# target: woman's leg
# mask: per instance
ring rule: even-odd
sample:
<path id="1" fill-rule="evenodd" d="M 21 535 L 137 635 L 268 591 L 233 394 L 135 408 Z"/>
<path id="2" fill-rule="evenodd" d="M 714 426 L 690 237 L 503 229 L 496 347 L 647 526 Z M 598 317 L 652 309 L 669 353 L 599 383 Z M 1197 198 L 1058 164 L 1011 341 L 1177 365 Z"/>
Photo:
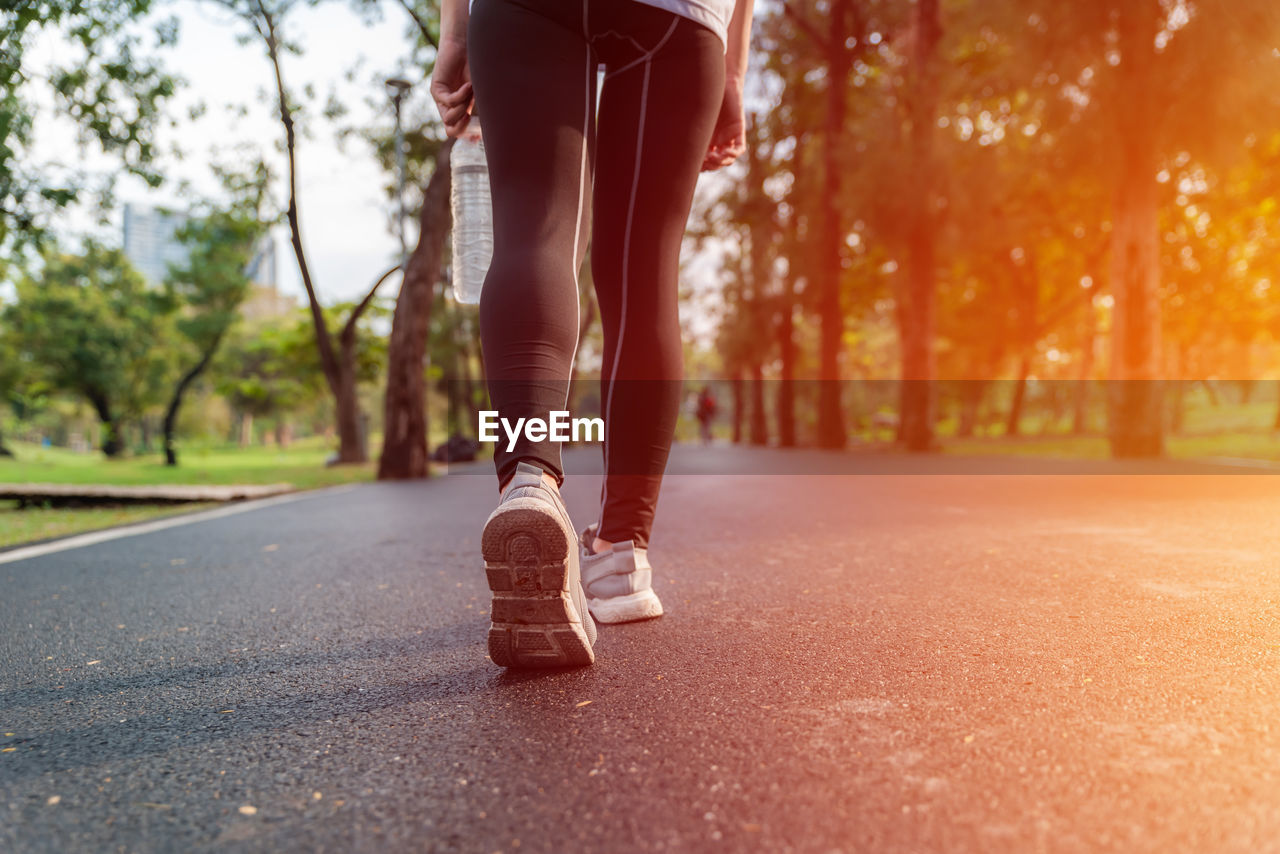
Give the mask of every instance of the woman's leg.
<path id="1" fill-rule="evenodd" d="M 581 228 L 589 183 L 589 147 L 595 67 L 579 14 L 564 0 L 476 0 L 469 23 L 469 59 L 477 109 L 486 142 L 494 212 L 494 255 L 482 294 L 481 331 L 491 401 L 504 419 L 547 418 L 550 411 L 564 409 L 578 326 L 577 272 L 586 237 Z M 489 655 L 497 665 L 520 667 L 587 665 L 594 661 L 595 627 L 581 580 L 577 534 L 558 491 L 546 476 L 561 477 L 559 446 L 554 443 L 521 441 L 514 449 L 496 448 L 499 483 L 509 486 L 485 523 L 480 544 L 492 597 Z"/>
<path id="2" fill-rule="evenodd" d="M 578 336 L 578 271 L 586 250 L 590 189 L 589 142 L 593 124 L 596 67 L 583 26 L 585 7 L 569 0 L 475 0 L 468 33 L 470 67 L 490 173 L 494 218 L 494 254 L 482 293 L 480 313 L 482 347 L 491 402 L 503 419 L 546 418 L 551 410 L 565 410 L 569 378 Z M 504 440 L 494 447 L 500 485 L 509 480 L 520 460 L 530 461 L 562 481 L 559 444 L 549 441 L 533 443 L 521 438 L 510 452 Z"/>
<path id="3" fill-rule="evenodd" d="M 592 4 L 592 11 L 601 10 L 590 26 L 597 51 L 608 66 L 600 98 L 594 198 L 592 271 L 601 312 L 604 340 L 601 395 L 605 427 L 605 476 L 598 536 L 607 542 L 634 541 L 637 547 L 646 547 L 677 418 L 682 382 L 682 346 L 677 307 L 679 256 L 696 182 L 722 99 L 724 63 L 722 44 L 710 30 L 652 6 L 618 1 Z"/>

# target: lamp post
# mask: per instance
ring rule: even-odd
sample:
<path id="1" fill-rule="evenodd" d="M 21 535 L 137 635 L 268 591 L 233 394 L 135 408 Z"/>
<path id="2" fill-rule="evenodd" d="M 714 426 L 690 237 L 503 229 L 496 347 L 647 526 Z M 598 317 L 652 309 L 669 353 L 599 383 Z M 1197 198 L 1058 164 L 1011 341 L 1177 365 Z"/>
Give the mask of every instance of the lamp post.
<path id="1" fill-rule="evenodd" d="M 407 263 L 408 253 L 405 232 L 405 224 L 406 214 L 404 196 L 406 177 L 406 170 L 402 116 L 402 101 L 411 89 L 413 84 L 401 78 L 390 78 L 385 81 L 385 86 L 394 106 L 395 116 L 395 136 L 397 179 L 397 230 L 401 249 L 400 260 L 402 265 Z"/>

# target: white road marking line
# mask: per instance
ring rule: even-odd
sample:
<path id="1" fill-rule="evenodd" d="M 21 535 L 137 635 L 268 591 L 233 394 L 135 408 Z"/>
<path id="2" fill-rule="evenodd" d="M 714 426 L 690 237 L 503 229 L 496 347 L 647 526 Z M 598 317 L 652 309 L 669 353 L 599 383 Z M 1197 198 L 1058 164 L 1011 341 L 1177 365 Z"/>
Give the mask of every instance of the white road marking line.
<path id="1" fill-rule="evenodd" d="M 312 490 L 264 499 L 242 502 L 230 506 L 197 513 L 86 533 L 46 543 L 0 552 L 0 564 L 11 563 L 134 536 L 143 535 L 181 526 L 213 520 L 323 494 L 335 494 L 353 489 L 356 485 L 348 484 L 317 490 Z"/>

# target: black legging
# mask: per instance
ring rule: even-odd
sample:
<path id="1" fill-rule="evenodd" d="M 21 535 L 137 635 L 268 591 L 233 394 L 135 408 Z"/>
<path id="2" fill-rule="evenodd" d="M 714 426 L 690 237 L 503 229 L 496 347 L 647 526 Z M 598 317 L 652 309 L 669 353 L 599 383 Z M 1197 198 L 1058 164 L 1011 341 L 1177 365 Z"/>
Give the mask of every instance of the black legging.
<path id="1" fill-rule="evenodd" d="M 679 253 L 699 172 L 724 93 L 724 47 L 712 30 L 670 12 L 629 0 L 474 0 L 468 32 L 468 57 L 492 183 L 495 249 L 480 305 L 481 335 L 491 402 L 503 418 L 548 417 L 548 411 L 565 409 L 579 326 L 578 275 L 590 235 L 593 278 L 604 334 L 600 403 L 605 423 L 605 476 L 598 536 L 612 542 L 631 540 L 645 547 L 678 415 L 683 351 L 677 309 Z M 531 461 L 563 480 L 559 444 L 522 440 L 508 453 L 505 440 L 494 446 L 499 482 L 506 483 L 520 460 Z M 596 116 L 597 65 L 606 67 Z"/>

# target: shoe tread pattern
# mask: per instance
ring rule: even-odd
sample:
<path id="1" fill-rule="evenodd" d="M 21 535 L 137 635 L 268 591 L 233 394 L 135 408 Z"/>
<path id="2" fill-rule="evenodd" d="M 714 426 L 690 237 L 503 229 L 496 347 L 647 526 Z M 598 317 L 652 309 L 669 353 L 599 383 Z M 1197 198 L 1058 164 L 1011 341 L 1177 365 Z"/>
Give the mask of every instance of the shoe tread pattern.
<path id="1" fill-rule="evenodd" d="M 491 659 L 500 666 L 518 668 L 583 666 L 594 662 L 594 651 L 568 590 L 570 542 L 555 510 L 536 498 L 516 497 L 498 506 L 485 525 L 481 544 L 488 583 L 493 595 L 488 645 Z"/>

